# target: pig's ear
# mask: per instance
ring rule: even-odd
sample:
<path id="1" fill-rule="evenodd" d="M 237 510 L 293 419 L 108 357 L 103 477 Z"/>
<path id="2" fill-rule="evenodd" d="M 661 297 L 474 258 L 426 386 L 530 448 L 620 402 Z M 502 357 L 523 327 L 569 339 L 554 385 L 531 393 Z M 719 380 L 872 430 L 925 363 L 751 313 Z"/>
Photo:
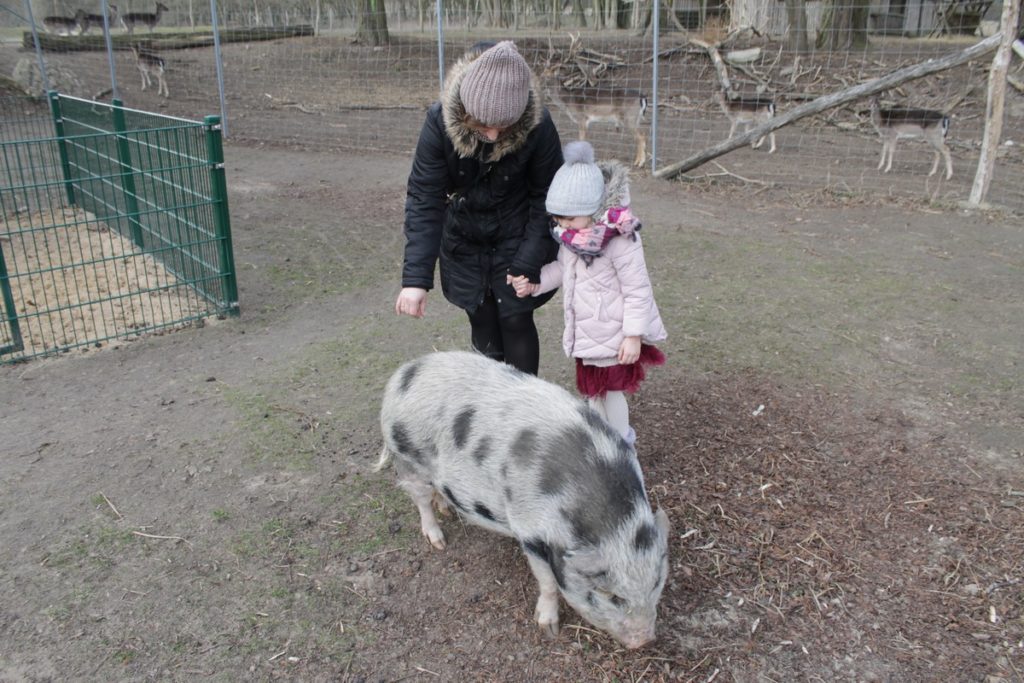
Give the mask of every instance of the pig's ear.
<path id="1" fill-rule="evenodd" d="M 670 531 L 670 523 L 667 514 L 663 509 L 659 508 L 655 513 L 655 523 L 660 532 L 662 532 L 665 536 L 667 538 Z"/>

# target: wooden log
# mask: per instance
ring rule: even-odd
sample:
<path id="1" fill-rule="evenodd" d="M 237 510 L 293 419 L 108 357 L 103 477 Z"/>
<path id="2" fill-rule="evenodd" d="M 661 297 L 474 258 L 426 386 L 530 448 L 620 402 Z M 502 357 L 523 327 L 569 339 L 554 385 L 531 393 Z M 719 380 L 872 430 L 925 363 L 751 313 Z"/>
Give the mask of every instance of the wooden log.
<path id="1" fill-rule="evenodd" d="M 955 67 L 985 55 L 993 50 L 1000 44 L 1003 34 L 997 33 L 961 51 L 897 70 L 885 76 L 827 95 L 819 97 L 805 104 L 800 105 L 753 128 L 742 134 L 717 144 L 681 161 L 658 169 L 652 175 L 658 178 L 671 178 L 763 137 L 769 133 L 803 118 L 892 88 L 913 80 Z"/>
<path id="2" fill-rule="evenodd" d="M 114 50 L 127 50 L 131 44 L 143 44 L 155 50 L 170 50 L 212 46 L 214 42 L 212 31 L 200 31 L 196 32 L 165 32 L 129 35 L 122 33 L 110 36 Z M 287 38 L 312 36 L 314 32 L 313 26 L 306 24 L 281 27 L 258 27 L 221 30 L 220 37 L 222 43 L 266 41 Z M 100 34 L 67 36 L 39 33 L 39 40 L 41 49 L 55 52 L 106 51 L 106 44 L 104 36 Z M 28 49 L 34 49 L 32 33 L 26 30 L 23 35 L 23 45 Z"/>

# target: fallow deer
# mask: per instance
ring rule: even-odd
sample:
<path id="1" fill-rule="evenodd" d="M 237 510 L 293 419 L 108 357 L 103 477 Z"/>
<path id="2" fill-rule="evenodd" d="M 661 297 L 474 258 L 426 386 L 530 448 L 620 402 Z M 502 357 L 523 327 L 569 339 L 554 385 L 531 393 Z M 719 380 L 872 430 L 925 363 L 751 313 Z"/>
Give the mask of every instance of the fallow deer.
<path id="1" fill-rule="evenodd" d="M 947 181 L 953 174 L 950 151 L 945 142 L 950 123 L 949 116 L 939 111 L 906 107 L 881 107 L 876 95 L 870 99 L 870 111 L 872 123 L 882 140 L 882 154 L 877 168 L 886 172 L 890 171 L 897 142 L 900 138 L 922 138 L 935 150 L 935 157 L 929 176 L 936 174 L 941 155 L 945 161 Z"/>
<path id="2" fill-rule="evenodd" d="M 639 90 L 607 85 L 587 85 L 568 89 L 561 77 L 563 65 L 555 56 L 552 47 L 540 75 L 541 84 L 546 98 L 556 104 L 577 127 L 579 140 L 585 140 L 590 123 L 601 122 L 614 123 L 618 130 L 627 129 L 635 141 L 635 150 L 633 162 L 634 167 L 643 167 L 646 161 L 646 136 L 643 125 L 648 103 L 647 97 Z M 579 38 L 573 37 L 570 56 L 580 49 Z"/>
<path id="3" fill-rule="evenodd" d="M 140 25 L 148 26 L 149 32 L 153 32 L 156 25 L 159 22 L 163 12 L 168 11 L 168 7 L 160 2 L 156 2 L 156 13 L 135 12 L 131 12 L 121 16 L 121 23 L 129 35 L 133 34 L 135 26 Z"/>
<path id="4" fill-rule="evenodd" d="M 169 90 L 164 76 L 166 60 L 154 53 L 143 49 L 136 45 L 131 45 L 130 48 L 135 58 L 137 67 L 141 76 L 143 92 L 152 82 L 152 77 L 156 77 L 158 84 L 158 95 L 163 95 L 165 99 L 169 97 Z"/>
<path id="5" fill-rule="evenodd" d="M 86 12 L 80 8 L 73 17 L 55 16 L 48 16 L 43 19 L 43 24 L 47 32 L 59 35 L 71 35 L 77 27 L 79 33 L 83 32 L 86 20 Z"/>
<path id="6" fill-rule="evenodd" d="M 85 13 L 83 26 L 81 32 L 82 35 L 86 34 L 93 26 L 97 26 L 102 30 L 104 26 L 104 18 L 102 14 Z M 108 4 L 108 11 L 107 24 L 112 30 L 118 19 L 118 9 L 116 5 Z"/>
<path id="7" fill-rule="evenodd" d="M 775 114 L 775 102 L 770 96 L 760 95 L 749 97 L 729 97 L 724 90 L 720 89 L 717 96 L 720 107 L 730 122 L 729 138 L 733 137 L 738 126 L 743 123 L 745 131 L 749 131 L 751 127 L 771 120 Z M 776 150 L 776 143 L 774 131 L 767 133 L 770 141 L 769 155 Z M 764 136 L 752 143 L 752 148 L 758 148 L 764 143 Z"/>

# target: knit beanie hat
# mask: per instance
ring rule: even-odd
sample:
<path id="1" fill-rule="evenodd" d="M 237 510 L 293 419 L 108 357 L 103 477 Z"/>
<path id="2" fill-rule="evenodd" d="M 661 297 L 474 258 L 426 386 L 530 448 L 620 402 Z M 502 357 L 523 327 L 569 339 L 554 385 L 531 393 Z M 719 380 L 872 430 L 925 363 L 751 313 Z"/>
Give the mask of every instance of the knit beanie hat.
<path id="1" fill-rule="evenodd" d="M 513 41 L 502 41 L 485 51 L 469 65 L 459 87 L 459 95 L 466 112 L 485 126 L 507 127 L 519 120 L 527 106 L 531 82 L 531 71 L 525 60 L 518 52 Z"/>
<path id="2" fill-rule="evenodd" d="M 600 210 L 605 196 L 605 181 L 601 169 L 594 163 L 594 150 L 588 142 L 576 141 L 566 145 L 564 149 L 564 163 L 556 173 L 550 185 L 546 199 L 546 210 L 552 215 L 565 217 L 592 216 Z"/>

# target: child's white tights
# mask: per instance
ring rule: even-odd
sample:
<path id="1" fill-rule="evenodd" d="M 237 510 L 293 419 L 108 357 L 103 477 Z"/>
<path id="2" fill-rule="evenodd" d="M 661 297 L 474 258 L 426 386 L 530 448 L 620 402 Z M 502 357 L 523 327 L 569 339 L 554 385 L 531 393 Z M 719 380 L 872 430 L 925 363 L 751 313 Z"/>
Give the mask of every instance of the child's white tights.
<path id="1" fill-rule="evenodd" d="M 603 398 L 598 396 L 588 398 L 589 405 L 600 415 L 617 431 L 621 434 L 626 441 L 632 445 L 635 441 L 635 433 L 629 424 L 629 412 L 627 400 L 623 391 L 608 391 Z"/>

